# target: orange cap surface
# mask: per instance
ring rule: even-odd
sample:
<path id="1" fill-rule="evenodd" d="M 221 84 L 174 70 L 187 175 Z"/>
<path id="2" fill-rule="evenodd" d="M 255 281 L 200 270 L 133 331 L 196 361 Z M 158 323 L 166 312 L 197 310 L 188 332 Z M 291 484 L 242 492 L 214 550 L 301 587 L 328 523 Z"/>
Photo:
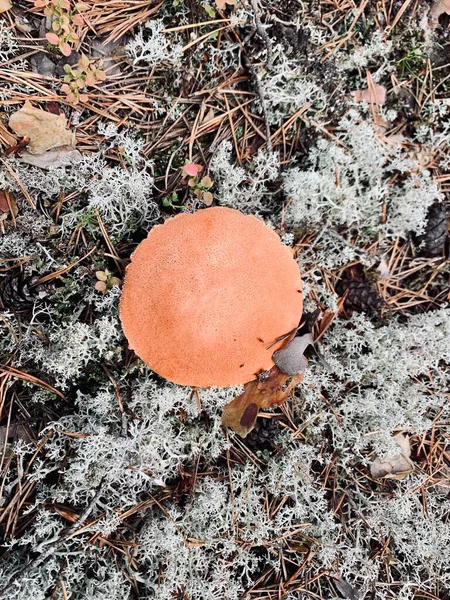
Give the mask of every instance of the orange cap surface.
<path id="1" fill-rule="evenodd" d="M 122 325 L 130 346 L 153 371 L 175 383 L 200 387 L 237 385 L 253 380 L 259 371 L 273 367 L 272 355 L 283 342 L 266 349 L 277 338 L 297 327 L 302 313 L 302 300 L 300 271 L 289 248 L 282 245 L 278 235 L 257 218 L 226 207 L 214 207 L 197 211 L 193 214 L 182 213 L 153 228 L 147 238 L 136 249 L 127 268 L 120 308 Z"/>

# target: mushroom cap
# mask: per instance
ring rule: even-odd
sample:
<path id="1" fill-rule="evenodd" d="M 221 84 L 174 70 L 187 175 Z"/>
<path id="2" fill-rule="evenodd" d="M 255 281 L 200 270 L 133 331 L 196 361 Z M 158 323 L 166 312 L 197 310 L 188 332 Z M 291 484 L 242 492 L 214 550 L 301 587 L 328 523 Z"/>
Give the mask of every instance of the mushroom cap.
<path id="1" fill-rule="evenodd" d="M 192 213 L 182 213 L 152 228 L 148 236 L 136 249 L 127 268 L 120 307 L 122 326 L 130 346 L 151 369 L 163 377 L 179 384 L 201 387 L 238 385 L 254 379 L 259 371 L 273 367 L 272 355 L 284 342 L 273 342 L 297 327 L 302 313 L 301 276 L 291 249 L 281 244 L 279 236 L 259 219 L 226 207 L 212 207 Z"/>

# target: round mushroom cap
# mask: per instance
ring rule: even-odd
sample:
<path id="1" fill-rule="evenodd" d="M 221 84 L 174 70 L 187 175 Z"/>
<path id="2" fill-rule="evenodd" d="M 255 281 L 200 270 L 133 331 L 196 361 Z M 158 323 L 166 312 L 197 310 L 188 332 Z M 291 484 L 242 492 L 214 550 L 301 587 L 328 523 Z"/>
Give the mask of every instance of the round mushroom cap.
<path id="1" fill-rule="evenodd" d="M 122 325 L 130 346 L 151 369 L 163 377 L 178 384 L 201 387 L 238 385 L 254 379 L 259 372 L 273 367 L 272 355 L 283 343 L 274 341 L 297 327 L 302 313 L 302 292 L 300 272 L 290 248 L 282 245 L 279 236 L 259 219 L 226 207 L 212 207 L 192 213 L 182 213 L 153 228 L 146 239 L 135 249 L 127 269 L 120 306 Z"/>

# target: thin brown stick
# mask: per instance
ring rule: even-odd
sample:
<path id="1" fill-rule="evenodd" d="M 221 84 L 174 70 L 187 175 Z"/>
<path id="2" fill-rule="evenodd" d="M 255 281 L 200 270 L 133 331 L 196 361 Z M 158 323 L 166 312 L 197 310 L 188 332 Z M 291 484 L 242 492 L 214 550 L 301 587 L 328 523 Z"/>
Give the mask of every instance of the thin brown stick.
<path id="1" fill-rule="evenodd" d="M 269 71 L 273 68 L 273 59 L 272 44 L 267 32 L 262 23 L 259 14 L 259 10 L 257 0 L 250 0 L 254 13 L 256 29 L 257 32 L 264 42 L 267 51 L 267 55 L 266 66 Z"/>

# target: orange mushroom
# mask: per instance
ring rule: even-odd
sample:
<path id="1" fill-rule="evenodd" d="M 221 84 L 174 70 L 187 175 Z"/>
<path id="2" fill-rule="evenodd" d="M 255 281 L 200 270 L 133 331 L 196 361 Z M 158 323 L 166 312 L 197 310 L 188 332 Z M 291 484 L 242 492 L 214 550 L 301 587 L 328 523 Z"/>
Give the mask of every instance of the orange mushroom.
<path id="1" fill-rule="evenodd" d="M 272 354 L 284 344 L 285 336 L 297 328 L 302 312 L 302 300 L 300 272 L 289 248 L 282 245 L 278 236 L 259 219 L 226 207 L 214 207 L 201 210 L 193 214 L 182 213 L 153 228 L 146 239 L 137 247 L 127 268 L 120 308 L 123 329 L 131 347 L 152 370 L 167 379 L 179 384 L 199 387 L 228 386 L 245 383 L 255 379 L 258 373 L 273 366 Z"/>

